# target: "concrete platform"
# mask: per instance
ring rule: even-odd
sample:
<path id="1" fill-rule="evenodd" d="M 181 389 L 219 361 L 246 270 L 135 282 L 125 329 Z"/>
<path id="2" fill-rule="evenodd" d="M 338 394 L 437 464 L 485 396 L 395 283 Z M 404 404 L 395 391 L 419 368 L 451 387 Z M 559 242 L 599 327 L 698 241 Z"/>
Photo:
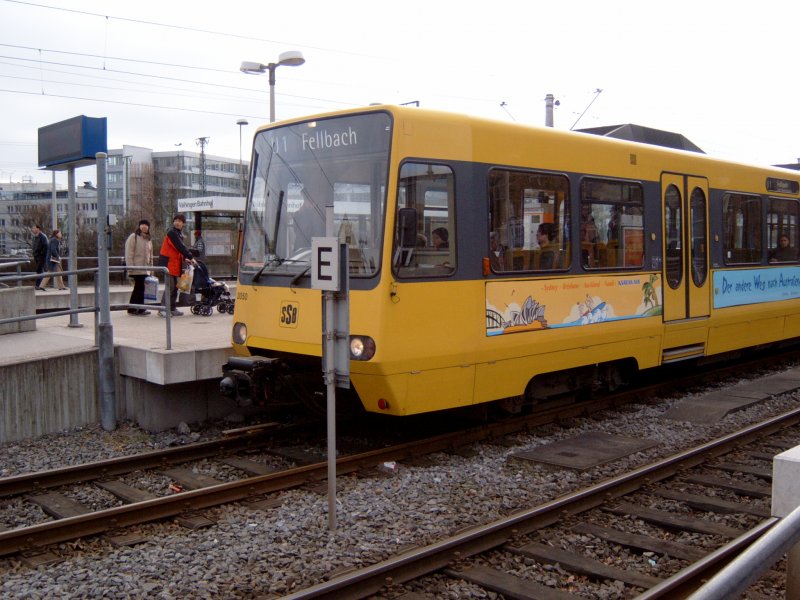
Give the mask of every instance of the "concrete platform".
<path id="1" fill-rule="evenodd" d="M 69 308 L 70 290 L 63 291 L 52 288 L 49 288 L 45 291 L 35 291 L 35 298 L 37 312 L 55 310 L 63 310 Z M 127 302 L 130 296 L 131 290 L 131 286 L 125 285 L 112 285 L 109 290 L 111 304 L 122 304 Z M 78 307 L 95 306 L 94 288 L 90 286 L 78 286 Z"/>
<path id="2" fill-rule="evenodd" d="M 188 307 L 179 308 L 185 315 L 172 319 L 172 348 L 166 349 L 166 319 L 158 316 L 155 306 L 150 316 L 131 316 L 124 310 L 111 312 L 115 352 L 117 415 L 119 419 L 130 419 L 152 431 L 173 427 L 182 421 L 189 423 L 224 416 L 238 409 L 232 401 L 219 395 L 217 388 L 222 366 L 231 353 L 230 336 L 233 316 L 216 311 L 209 317 L 192 315 Z M 35 436 L 98 421 L 97 383 L 98 355 L 95 340 L 95 313 L 78 314 L 79 327 L 70 327 L 70 316 L 39 318 L 35 330 L 0 335 L 0 443 Z M 69 291 L 36 291 L 35 298 L 37 311 L 69 308 Z M 122 304 L 128 301 L 131 287 L 115 286 L 111 291 L 111 304 Z M 79 288 L 79 306 L 94 306 L 93 288 Z"/>

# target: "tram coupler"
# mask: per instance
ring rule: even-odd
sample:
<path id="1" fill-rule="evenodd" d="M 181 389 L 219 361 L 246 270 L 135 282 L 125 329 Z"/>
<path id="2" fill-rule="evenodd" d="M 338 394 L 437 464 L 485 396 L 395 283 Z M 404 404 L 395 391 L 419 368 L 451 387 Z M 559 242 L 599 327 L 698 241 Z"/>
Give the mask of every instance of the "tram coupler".
<path id="1" fill-rule="evenodd" d="M 265 398 L 272 395 L 274 384 L 274 377 L 270 377 L 276 370 L 281 361 L 277 358 L 269 358 L 253 356 L 249 357 L 234 356 L 229 358 L 227 363 L 223 365 L 223 377 L 219 385 L 220 393 L 224 396 L 235 400 L 239 406 L 247 406 L 256 402 L 263 403 Z"/>

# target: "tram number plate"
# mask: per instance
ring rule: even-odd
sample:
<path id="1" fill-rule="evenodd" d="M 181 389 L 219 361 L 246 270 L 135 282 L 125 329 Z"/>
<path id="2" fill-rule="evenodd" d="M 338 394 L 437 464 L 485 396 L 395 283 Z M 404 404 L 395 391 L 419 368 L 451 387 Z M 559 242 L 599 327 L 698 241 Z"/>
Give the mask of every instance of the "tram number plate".
<path id="1" fill-rule="evenodd" d="M 283 301 L 281 305 L 279 324 L 282 327 L 293 328 L 297 327 L 299 312 L 299 303 Z"/>

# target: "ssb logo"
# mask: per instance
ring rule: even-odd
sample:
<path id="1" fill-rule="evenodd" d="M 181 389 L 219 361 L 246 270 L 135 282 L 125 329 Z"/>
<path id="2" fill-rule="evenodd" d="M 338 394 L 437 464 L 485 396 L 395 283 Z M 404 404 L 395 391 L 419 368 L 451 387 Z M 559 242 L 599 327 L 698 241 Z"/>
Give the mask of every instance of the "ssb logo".
<path id="1" fill-rule="evenodd" d="M 283 301 L 281 305 L 279 323 L 281 327 L 293 328 L 297 327 L 299 307 L 296 302 Z"/>

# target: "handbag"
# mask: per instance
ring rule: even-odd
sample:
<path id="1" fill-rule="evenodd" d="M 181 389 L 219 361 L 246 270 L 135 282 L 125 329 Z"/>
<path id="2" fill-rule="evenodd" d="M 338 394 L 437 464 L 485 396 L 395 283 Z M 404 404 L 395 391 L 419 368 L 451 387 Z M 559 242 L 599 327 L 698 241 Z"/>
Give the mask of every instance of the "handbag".
<path id="1" fill-rule="evenodd" d="M 157 261 L 157 266 L 162 267 L 167 267 L 169 262 L 169 257 L 164 255 L 159 254 Z"/>
<path id="2" fill-rule="evenodd" d="M 158 279 L 151 275 L 144 278 L 144 304 L 158 304 Z"/>

